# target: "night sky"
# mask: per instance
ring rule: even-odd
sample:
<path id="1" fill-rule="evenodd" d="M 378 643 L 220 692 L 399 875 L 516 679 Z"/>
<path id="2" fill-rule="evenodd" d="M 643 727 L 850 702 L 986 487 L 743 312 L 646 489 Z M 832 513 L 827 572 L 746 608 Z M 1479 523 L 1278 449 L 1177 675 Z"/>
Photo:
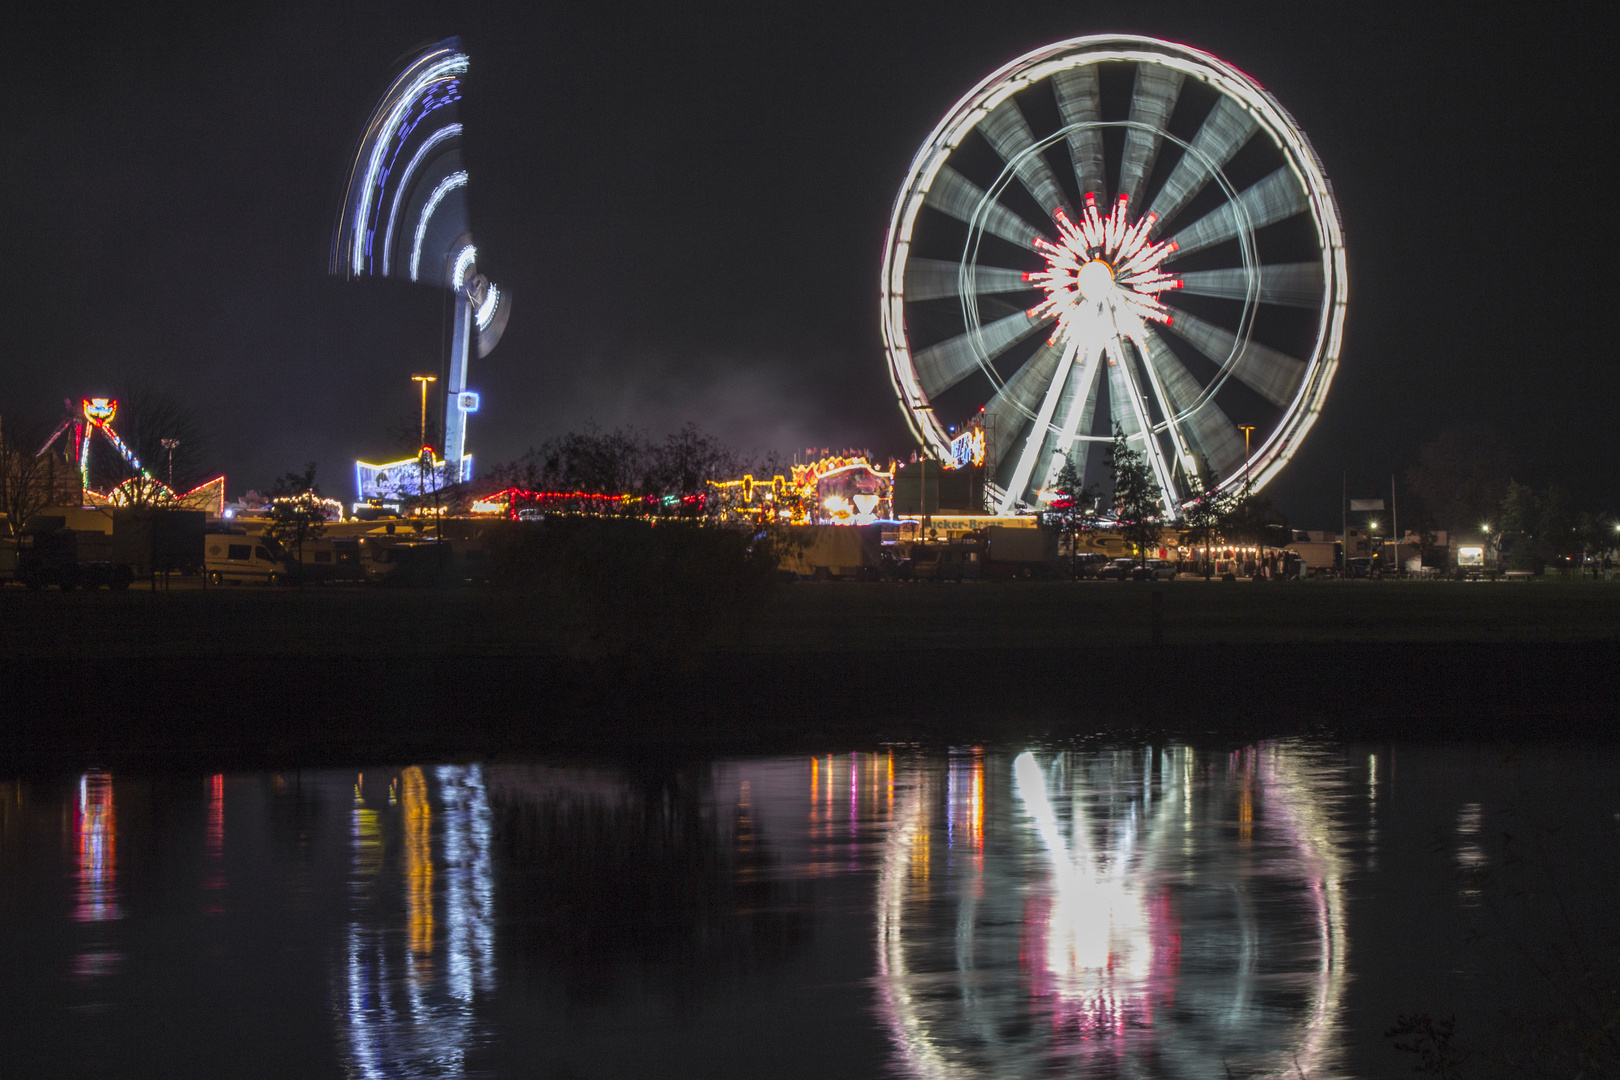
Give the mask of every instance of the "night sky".
<path id="1" fill-rule="evenodd" d="M 1312 139 L 1340 200 L 1352 276 L 1344 355 L 1323 416 L 1270 492 L 1298 526 L 1336 526 L 1341 470 L 1349 469 L 1353 494 L 1377 494 L 1442 427 L 1463 422 L 1493 428 L 1514 443 L 1533 482 L 1561 481 L 1588 507 L 1612 511 L 1618 444 L 1610 422 L 1620 388 L 1606 300 L 1614 283 L 1613 121 L 1603 89 L 1613 43 L 1596 6 L 1520 5 L 1512 14 L 1482 5 L 970 4 L 372 4 L 108 8 L 64 3 L 14 12 L 10 101 L 1 128 L 0 245 L 7 253 L 0 414 L 55 420 L 63 397 L 109 393 L 145 378 L 195 409 L 233 497 L 313 458 L 332 493 L 350 497 L 352 460 L 380 452 L 389 422 L 416 411 L 412 371 L 437 369 L 445 305 L 440 293 L 396 282 L 335 280 L 324 273 L 347 164 L 363 121 L 398 66 L 422 45 L 458 33 L 473 61 L 461 108 L 479 266 L 515 298 L 502 345 L 470 373 L 485 402 L 468 439 L 482 468 L 583 423 L 639 425 L 657 436 L 691 420 L 743 451 L 859 446 L 900 455 L 913 449 L 886 375 L 878 323 L 877 271 L 890 209 L 911 157 L 938 119 L 983 75 L 1035 46 L 1089 32 L 1147 33 L 1202 47 L 1246 70 L 1278 98 Z"/>

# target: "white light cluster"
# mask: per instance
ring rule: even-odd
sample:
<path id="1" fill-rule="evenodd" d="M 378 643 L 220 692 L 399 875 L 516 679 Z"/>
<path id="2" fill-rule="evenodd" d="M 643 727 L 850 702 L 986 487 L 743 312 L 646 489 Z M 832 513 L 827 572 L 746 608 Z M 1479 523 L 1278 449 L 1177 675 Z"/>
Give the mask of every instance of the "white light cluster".
<path id="1" fill-rule="evenodd" d="M 1099 213 L 1094 195 L 1087 194 L 1085 210 L 1078 223 L 1071 220 L 1060 207 L 1054 214 L 1060 236 L 1058 244 L 1036 237 L 1034 245 L 1047 261 L 1047 269 L 1026 274 L 1025 279 L 1045 291 L 1048 297 L 1029 313 L 1036 317 L 1054 317 L 1059 321 L 1052 340 L 1070 341 L 1089 338 L 1099 317 L 1111 322 L 1118 303 L 1139 321 L 1169 323 L 1171 317 L 1157 295 L 1182 283 L 1159 270 L 1160 264 L 1177 249 L 1175 242 L 1153 243 L 1147 238 L 1157 218 L 1150 212 L 1131 225 L 1127 219 L 1128 196 L 1121 195 L 1106 218 Z"/>
<path id="2" fill-rule="evenodd" d="M 496 310 L 499 300 L 499 290 L 492 281 L 488 286 L 484 299 L 475 315 L 476 326 L 481 331 L 487 329 Z"/>
<path id="3" fill-rule="evenodd" d="M 475 263 L 477 255 L 475 245 L 465 245 L 457 256 L 452 274 L 452 288 L 458 290 L 462 287 L 468 269 Z"/>

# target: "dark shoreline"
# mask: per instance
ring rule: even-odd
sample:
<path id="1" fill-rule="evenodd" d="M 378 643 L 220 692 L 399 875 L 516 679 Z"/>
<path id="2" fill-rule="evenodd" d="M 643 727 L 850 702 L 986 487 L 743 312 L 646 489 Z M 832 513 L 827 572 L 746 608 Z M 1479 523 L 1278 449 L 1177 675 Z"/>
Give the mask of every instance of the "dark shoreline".
<path id="1" fill-rule="evenodd" d="M 286 766 L 407 758 L 553 754 L 697 756 L 851 749 L 901 742 L 937 745 L 1037 740 L 1173 738 L 1237 742 L 1307 734 L 1351 740 L 1495 741 L 1610 740 L 1620 733 L 1620 642 L 1221 644 L 1030 649 L 963 648 L 745 654 L 717 652 L 663 662 L 549 657 L 387 657 L 143 659 L 0 658 L 7 718 L 0 733 L 0 769 L 23 770 L 91 764 Z"/>

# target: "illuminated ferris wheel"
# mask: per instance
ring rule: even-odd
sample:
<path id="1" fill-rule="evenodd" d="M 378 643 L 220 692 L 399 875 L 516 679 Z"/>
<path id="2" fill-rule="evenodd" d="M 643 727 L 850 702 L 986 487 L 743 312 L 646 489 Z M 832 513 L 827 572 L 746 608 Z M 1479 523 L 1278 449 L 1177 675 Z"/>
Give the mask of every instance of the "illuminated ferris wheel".
<path id="1" fill-rule="evenodd" d="M 1105 476 L 1105 451 L 1117 426 L 1148 461 L 1170 519 L 1200 490 L 1265 484 L 1286 464 L 1320 411 L 1338 362 L 1347 288 L 1341 223 L 1328 180 L 1308 139 L 1274 98 L 1243 72 L 1200 50 L 1145 37 L 1091 35 L 1031 51 L 989 76 L 956 104 L 917 153 L 893 209 L 882 271 L 882 322 L 891 378 L 914 435 L 943 458 L 959 425 L 983 421 L 988 490 L 998 513 L 1038 506 L 1066 459 L 1093 483 Z"/>

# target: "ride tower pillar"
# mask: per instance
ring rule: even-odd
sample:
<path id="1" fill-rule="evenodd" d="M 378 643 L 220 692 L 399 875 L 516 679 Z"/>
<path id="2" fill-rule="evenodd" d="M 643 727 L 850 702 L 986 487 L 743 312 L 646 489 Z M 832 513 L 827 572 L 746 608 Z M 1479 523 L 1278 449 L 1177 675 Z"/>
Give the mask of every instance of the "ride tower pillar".
<path id="1" fill-rule="evenodd" d="M 443 452 L 447 478 L 456 483 L 470 479 L 471 461 L 465 454 L 465 433 L 467 414 L 463 397 L 467 384 L 467 371 L 472 342 L 472 334 L 475 317 L 471 290 L 459 287 L 453 296 L 454 312 L 445 398 L 444 442 Z"/>

